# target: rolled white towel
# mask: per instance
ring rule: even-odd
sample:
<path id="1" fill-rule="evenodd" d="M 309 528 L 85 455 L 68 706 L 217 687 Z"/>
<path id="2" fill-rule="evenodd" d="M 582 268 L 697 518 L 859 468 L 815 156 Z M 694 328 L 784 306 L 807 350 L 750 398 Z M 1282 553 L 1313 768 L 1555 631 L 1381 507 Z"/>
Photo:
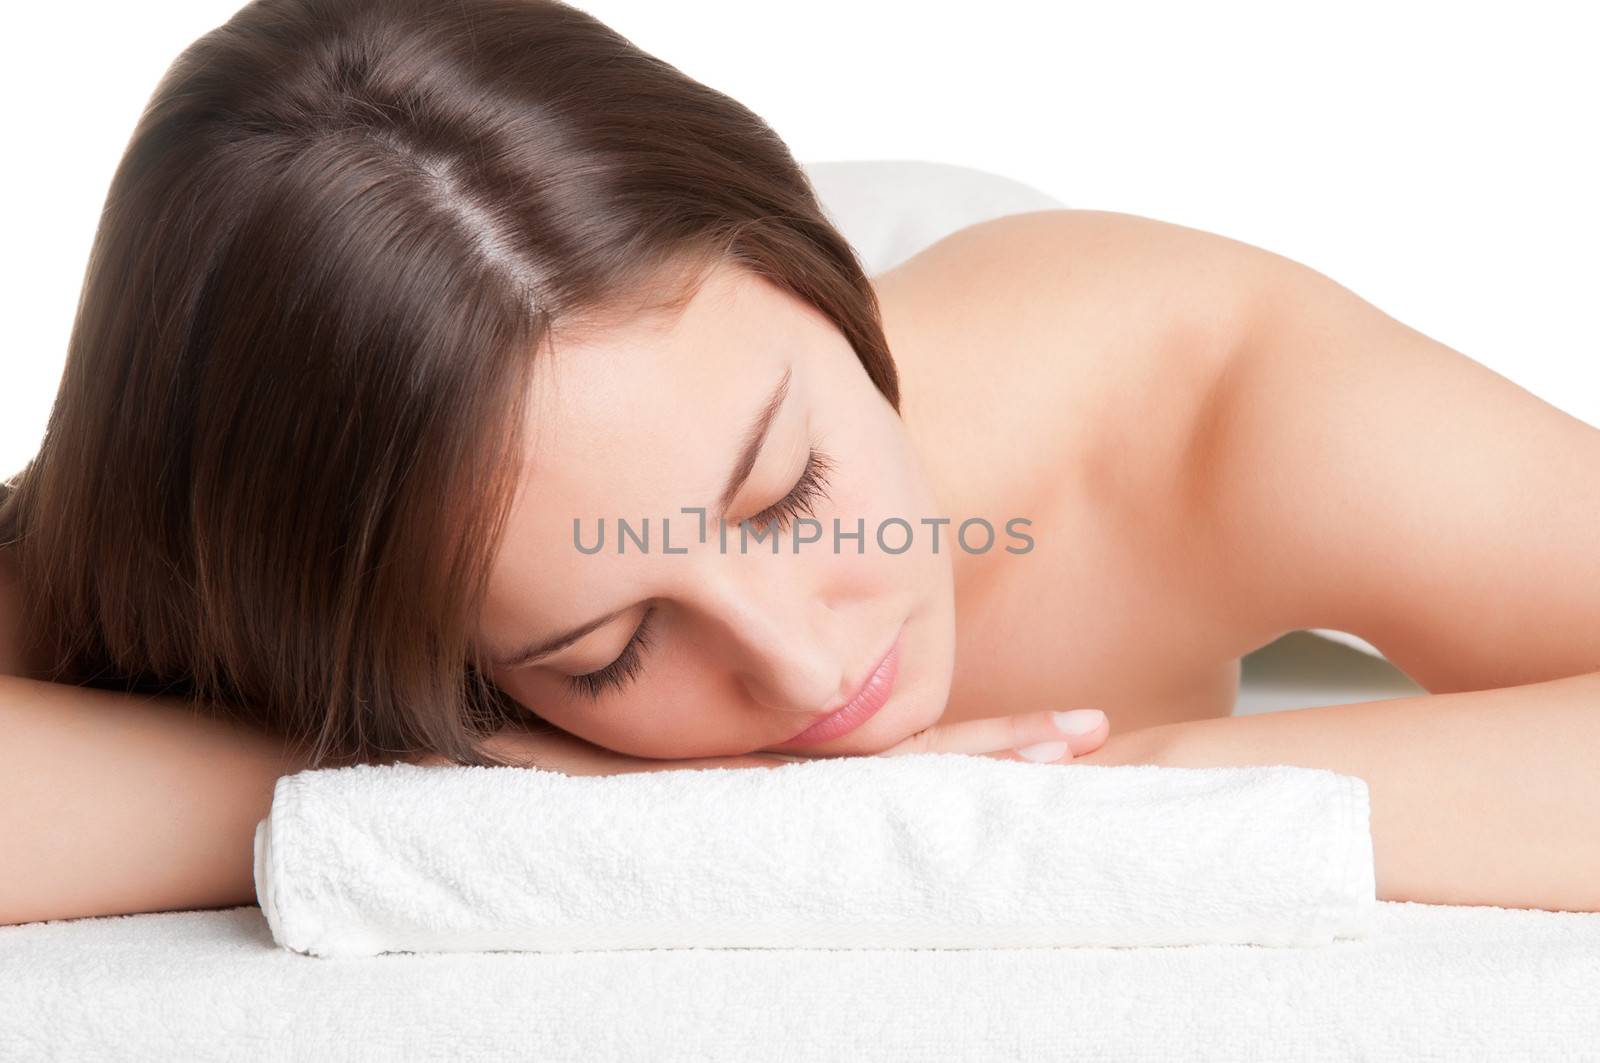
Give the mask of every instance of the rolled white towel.
<path id="1" fill-rule="evenodd" d="M 385 952 L 558 951 L 652 948 L 986 948 L 1181 945 L 1207 943 L 1308 946 L 1367 934 L 1376 903 L 1368 786 L 1358 777 L 1290 765 L 1202 768 L 1033 764 L 957 753 L 804 760 L 771 768 L 680 769 L 606 776 L 571 776 L 541 769 L 372 765 L 306 771 L 281 778 L 255 837 L 255 880 L 260 903 L 278 945 L 318 956 L 367 956 Z"/>

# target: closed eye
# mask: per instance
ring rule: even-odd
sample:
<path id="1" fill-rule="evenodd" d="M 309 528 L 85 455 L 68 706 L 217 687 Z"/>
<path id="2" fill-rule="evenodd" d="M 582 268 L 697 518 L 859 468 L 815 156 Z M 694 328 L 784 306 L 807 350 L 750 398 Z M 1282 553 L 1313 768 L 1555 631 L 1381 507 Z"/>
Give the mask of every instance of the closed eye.
<path id="1" fill-rule="evenodd" d="M 651 636 L 651 623 L 655 608 L 653 604 L 648 608 L 631 638 L 619 655 L 609 664 L 597 670 L 569 677 L 564 681 L 569 689 L 588 698 L 597 699 L 608 689 L 619 689 L 636 677 L 642 667 L 643 651 L 649 647 Z"/>
<path id="2" fill-rule="evenodd" d="M 647 611 L 626 646 L 610 664 L 590 672 L 565 678 L 565 684 L 569 690 L 590 699 L 597 699 L 609 690 L 621 689 L 638 676 L 642 670 L 645 652 L 652 643 L 655 608 L 653 604 Z M 809 451 L 806 467 L 785 497 L 749 519 L 759 527 L 775 523 L 780 531 L 787 530 L 789 522 L 801 515 L 814 516 L 813 507 L 818 499 L 827 497 L 828 475 L 835 467 L 834 460 L 813 446 Z"/>
<path id="3" fill-rule="evenodd" d="M 783 499 L 750 518 L 750 522 L 761 528 L 775 523 L 780 531 L 786 531 L 790 522 L 802 514 L 814 518 L 813 504 L 820 498 L 827 497 L 828 475 L 835 467 L 834 460 L 813 446 L 809 452 L 806 466 L 792 489 Z"/>

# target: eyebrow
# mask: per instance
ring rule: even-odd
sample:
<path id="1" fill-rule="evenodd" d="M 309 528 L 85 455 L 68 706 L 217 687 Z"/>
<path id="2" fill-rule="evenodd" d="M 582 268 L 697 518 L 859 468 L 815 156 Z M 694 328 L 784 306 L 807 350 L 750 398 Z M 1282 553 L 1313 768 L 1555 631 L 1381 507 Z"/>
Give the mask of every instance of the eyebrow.
<path id="1" fill-rule="evenodd" d="M 732 468 L 710 519 L 720 522 L 752 473 L 776 416 L 786 400 L 792 375 L 792 364 L 787 366 L 774 389 L 747 427 L 738 457 Z M 526 645 L 492 662 L 503 668 L 519 667 L 559 652 L 623 615 L 634 606 L 629 605 L 592 619 L 558 635 Z"/>

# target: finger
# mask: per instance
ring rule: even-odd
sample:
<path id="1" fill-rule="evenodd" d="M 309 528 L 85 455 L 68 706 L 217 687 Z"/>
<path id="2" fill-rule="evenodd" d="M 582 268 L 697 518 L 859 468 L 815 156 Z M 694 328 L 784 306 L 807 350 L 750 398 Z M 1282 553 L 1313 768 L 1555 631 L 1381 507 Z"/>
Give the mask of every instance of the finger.
<path id="1" fill-rule="evenodd" d="M 949 752 L 991 756 L 1002 759 L 1053 762 L 1067 761 L 1100 748 L 1109 734 L 1109 722 L 1101 710 L 1075 709 L 1062 712 L 1048 710 L 935 725 L 877 755 L 899 755 L 922 752 Z"/>

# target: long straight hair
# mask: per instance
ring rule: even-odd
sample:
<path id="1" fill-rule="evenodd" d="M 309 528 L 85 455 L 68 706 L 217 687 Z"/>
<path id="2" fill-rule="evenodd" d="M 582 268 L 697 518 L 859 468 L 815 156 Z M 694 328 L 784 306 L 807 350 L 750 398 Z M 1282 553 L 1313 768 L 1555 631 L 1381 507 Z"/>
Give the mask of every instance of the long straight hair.
<path id="1" fill-rule="evenodd" d="M 683 306 L 713 264 L 733 261 L 821 311 L 852 345 L 871 380 L 898 412 L 898 385 L 874 293 L 853 250 L 826 218 L 804 173 L 776 133 L 750 110 L 643 51 L 589 15 L 554 0 L 255 0 L 184 49 L 158 83 L 114 173 L 95 234 L 57 396 L 37 456 L 0 488 L 0 543 L 19 567 L 25 625 L 50 681 L 180 696 L 302 743 L 315 766 L 429 752 L 466 764 L 501 764 L 481 740 L 526 712 L 487 680 L 474 633 L 518 479 L 530 377 L 551 335 Z"/>

